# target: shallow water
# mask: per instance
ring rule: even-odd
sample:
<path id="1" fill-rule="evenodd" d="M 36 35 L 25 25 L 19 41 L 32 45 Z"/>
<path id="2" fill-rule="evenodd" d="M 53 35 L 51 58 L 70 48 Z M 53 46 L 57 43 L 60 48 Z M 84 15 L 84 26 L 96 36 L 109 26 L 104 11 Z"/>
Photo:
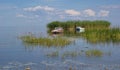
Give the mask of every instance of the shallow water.
<path id="1" fill-rule="evenodd" d="M 88 42 L 82 38 L 74 38 L 75 40 L 76 41 L 72 44 L 62 48 L 58 48 L 52 47 L 49 48 L 41 46 L 30 46 L 24 45 L 20 39 L 18 39 L 18 35 L 19 36 L 23 35 L 29 32 L 31 32 L 37 35 L 47 36 L 46 30 L 45 26 L 41 26 L 35 25 L 37 26 L 32 26 L 28 25 L 30 26 L 16 26 L 18 27 L 12 26 L 1 26 L 0 29 L 0 70 L 23 70 L 27 67 L 30 67 L 31 69 L 32 70 L 70 70 L 68 69 L 72 67 L 72 69 L 81 70 L 105 70 L 106 68 L 110 70 L 119 70 L 120 68 L 120 54 L 119 56 L 120 50 L 120 44 L 118 43 L 115 44 L 111 43 L 104 43 L 92 44 Z M 82 55 L 78 55 L 74 57 L 70 56 L 62 58 L 62 54 L 67 51 L 73 52 L 77 52 L 89 50 L 90 49 L 97 49 L 101 50 L 106 53 L 106 54 L 101 57 L 88 57 L 84 55 L 84 52 Z M 54 57 L 50 57 L 46 56 L 49 52 L 50 53 L 56 51 L 60 52 L 59 53 L 59 55 Z M 110 55 L 107 54 L 110 53 Z"/>

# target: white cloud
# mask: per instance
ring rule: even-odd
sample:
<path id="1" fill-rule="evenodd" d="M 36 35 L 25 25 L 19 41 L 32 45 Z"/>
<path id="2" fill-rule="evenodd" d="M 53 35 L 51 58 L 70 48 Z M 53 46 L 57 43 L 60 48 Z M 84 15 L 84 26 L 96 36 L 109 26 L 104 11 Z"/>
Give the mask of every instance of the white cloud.
<path id="1" fill-rule="evenodd" d="M 109 15 L 110 12 L 105 10 L 101 10 L 99 13 L 99 16 L 105 17 Z"/>
<path id="2" fill-rule="evenodd" d="M 54 8 L 46 6 L 37 6 L 33 7 L 25 8 L 22 10 L 29 11 L 36 11 L 40 10 L 49 11 L 54 11 Z"/>
<path id="3" fill-rule="evenodd" d="M 83 11 L 84 15 L 87 16 L 95 16 L 96 14 L 96 12 L 91 9 L 87 9 Z"/>
<path id="4" fill-rule="evenodd" d="M 58 19 L 72 19 L 76 20 L 81 19 L 87 17 L 85 18 L 91 17 L 92 18 L 101 17 L 105 17 L 109 15 L 109 11 L 103 10 L 101 10 L 97 12 L 92 9 L 87 9 L 79 11 L 72 9 L 66 9 L 64 10 L 51 7 L 47 6 L 33 6 L 35 7 L 30 7 L 22 9 L 25 11 L 23 12 L 27 11 L 31 11 L 24 14 L 18 14 L 15 16 L 20 17 L 32 19 L 34 18 L 34 19 L 38 18 L 37 19 L 44 15 L 44 18 L 42 19 L 46 18 L 47 19 L 48 17 L 49 20 Z"/>
<path id="5" fill-rule="evenodd" d="M 72 16 L 77 16 L 81 15 L 81 13 L 75 10 L 71 9 L 72 10 L 65 10 L 65 13 Z"/>
<path id="6" fill-rule="evenodd" d="M 37 15 L 27 15 L 21 14 L 17 14 L 16 17 L 21 18 L 25 18 L 30 19 L 39 18 L 41 16 Z"/>
<path id="7" fill-rule="evenodd" d="M 66 17 L 63 15 L 59 15 L 60 19 L 64 19 Z"/>
<path id="8" fill-rule="evenodd" d="M 22 14 L 17 14 L 16 17 L 24 18 L 28 17 Z"/>

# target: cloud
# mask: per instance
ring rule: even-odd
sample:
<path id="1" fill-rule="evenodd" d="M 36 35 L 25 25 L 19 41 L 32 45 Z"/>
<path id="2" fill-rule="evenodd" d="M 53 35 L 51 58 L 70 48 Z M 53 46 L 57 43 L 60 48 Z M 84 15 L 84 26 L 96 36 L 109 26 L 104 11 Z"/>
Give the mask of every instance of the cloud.
<path id="1" fill-rule="evenodd" d="M 84 15 L 87 16 L 95 16 L 96 14 L 96 12 L 91 9 L 87 9 L 83 11 Z"/>
<path id="2" fill-rule="evenodd" d="M 75 10 L 71 9 L 72 10 L 65 10 L 65 13 L 72 16 L 77 16 L 81 15 L 81 13 Z"/>
<path id="3" fill-rule="evenodd" d="M 60 19 L 64 19 L 66 17 L 63 15 L 59 15 Z"/>
<path id="4" fill-rule="evenodd" d="M 37 6 L 33 7 L 25 8 L 22 10 L 27 11 L 37 11 L 41 10 L 48 11 L 54 11 L 54 8 L 46 6 Z"/>
<path id="5" fill-rule="evenodd" d="M 37 15 L 29 15 L 25 14 L 27 15 L 21 14 L 17 14 L 16 17 L 21 18 L 26 18 L 30 19 L 39 18 L 41 16 Z"/>
<path id="6" fill-rule="evenodd" d="M 59 19 L 63 20 L 68 19 L 72 19 L 77 20 L 85 18 L 85 19 L 88 18 L 93 18 L 102 17 L 100 18 L 104 17 L 109 16 L 109 11 L 105 10 L 96 11 L 92 9 L 87 9 L 79 11 L 78 10 L 70 9 L 62 9 L 46 6 L 41 6 L 39 5 L 37 6 L 25 8 L 22 9 L 24 10 L 23 13 L 25 14 L 18 14 L 15 16 L 19 17 L 31 19 L 41 19 L 39 18 L 43 19 L 45 18 L 49 20 L 54 20 L 58 19 L 61 20 Z M 42 15 L 42 18 L 41 17 Z"/>
<path id="7" fill-rule="evenodd" d="M 105 10 L 101 10 L 98 14 L 100 15 L 98 16 L 107 17 L 108 16 L 110 12 Z"/>
<path id="8" fill-rule="evenodd" d="M 16 17 L 24 18 L 28 17 L 22 14 L 17 14 Z"/>

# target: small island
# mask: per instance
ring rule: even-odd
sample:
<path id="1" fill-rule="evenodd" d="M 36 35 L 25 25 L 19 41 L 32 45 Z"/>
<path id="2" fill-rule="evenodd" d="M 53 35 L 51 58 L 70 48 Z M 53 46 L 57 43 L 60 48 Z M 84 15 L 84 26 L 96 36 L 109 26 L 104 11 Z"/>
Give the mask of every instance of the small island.
<path id="1" fill-rule="evenodd" d="M 82 21 L 64 21 L 66 22 L 54 21 L 52 22 L 47 25 L 48 29 L 48 32 L 51 33 L 51 29 L 52 30 L 56 27 L 62 27 L 64 31 L 64 35 L 71 36 L 77 36 L 85 38 L 88 42 L 94 43 L 98 43 L 103 42 L 101 43 L 108 42 L 112 42 L 117 43 L 115 42 L 120 42 L 120 28 L 114 27 L 115 28 L 111 28 L 110 24 L 112 24 L 108 21 L 102 20 L 88 21 L 90 20 L 86 20 Z M 85 31 L 83 32 L 77 32 L 77 29 L 75 28 L 80 27 L 85 28 Z"/>
<path id="2" fill-rule="evenodd" d="M 102 20 L 96 20 L 92 21 L 88 20 L 85 20 L 81 21 L 63 21 L 65 22 L 58 21 L 54 21 L 47 24 L 47 29 L 48 27 L 49 31 L 54 29 L 56 27 L 62 27 L 63 28 L 65 32 L 74 32 L 76 29 L 76 27 L 81 27 L 86 29 L 87 30 L 93 30 L 97 29 L 98 30 L 109 29 L 110 28 L 110 24 L 112 24 L 108 21 Z"/>

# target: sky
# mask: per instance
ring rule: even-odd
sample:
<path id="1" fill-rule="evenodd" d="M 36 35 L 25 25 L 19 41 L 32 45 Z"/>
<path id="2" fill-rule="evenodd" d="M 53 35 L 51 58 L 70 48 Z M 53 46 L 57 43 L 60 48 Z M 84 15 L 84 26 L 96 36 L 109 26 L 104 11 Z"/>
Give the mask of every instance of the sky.
<path id="1" fill-rule="evenodd" d="M 106 20 L 110 22 L 111 22 L 112 25 L 118 26 L 120 21 L 119 19 L 120 17 L 120 1 L 118 0 L 0 0 L 0 26 L 16 26 L 31 25 L 36 25 L 38 24 L 45 25 L 50 22 L 53 21 L 59 21 L 76 20 Z"/>

